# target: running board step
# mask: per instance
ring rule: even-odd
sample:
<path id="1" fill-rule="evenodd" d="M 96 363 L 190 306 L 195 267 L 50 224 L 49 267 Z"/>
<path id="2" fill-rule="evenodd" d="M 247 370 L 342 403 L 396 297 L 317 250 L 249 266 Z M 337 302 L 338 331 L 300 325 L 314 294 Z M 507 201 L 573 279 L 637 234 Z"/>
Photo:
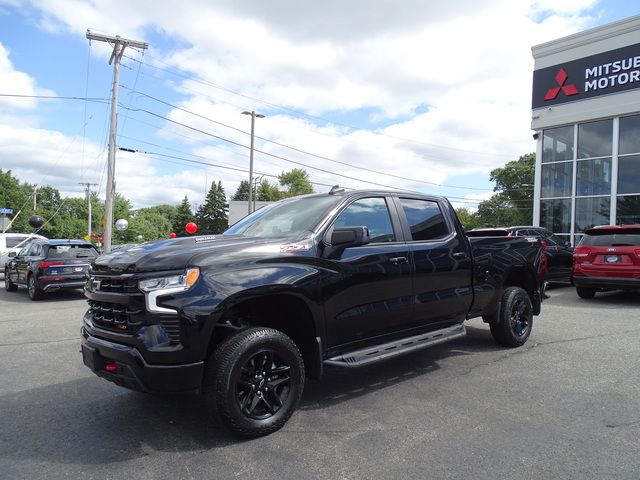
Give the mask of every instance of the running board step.
<path id="1" fill-rule="evenodd" d="M 373 346 L 340 355 L 324 361 L 324 364 L 329 365 L 343 367 L 357 367 L 404 354 L 439 344 L 462 337 L 466 335 L 466 330 L 463 324 L 434 331 L 393 341 L 388 343 Z"/>

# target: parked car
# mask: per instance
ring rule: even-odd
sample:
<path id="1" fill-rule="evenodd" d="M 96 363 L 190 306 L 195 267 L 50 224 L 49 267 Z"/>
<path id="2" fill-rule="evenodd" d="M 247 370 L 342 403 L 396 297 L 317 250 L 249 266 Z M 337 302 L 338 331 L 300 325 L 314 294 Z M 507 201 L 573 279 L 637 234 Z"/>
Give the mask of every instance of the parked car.
<path id="1" fill-rule="evenodd" d="M 97 257 L 98 253 L 91 243 L 81 240 L 35 238 L 28 241 L 17 255 L 12 256 L 5 266 L 5 289 L 10 292 L 18 290 L 18 286 L 26 286 L 31 300 L 40 300 L 46 292 L 62 289 L 83 288 L 89 264 Z"/>
<path id="2" fill-rule="evenodd" d="M 617 290 L 640 290 L 640 225 L 626 225 L 624 226 L 600 226 L 586 230 L 573 254 L 573 276 L 578 296 L 582 298 L 593 298 L 598 291 Z"/>
<path id="3" fill-rule="evenodd" d="M 569 243 L 547 229 L 542 227 L 526 226 L 512 226 L 501 228 L 483 228 L 470 230 L 467 235 L 471 237 L 484 236 L 507 236 L 534 237 L 540 240 L 543 250 L 546 254 L 547 260 L 545 280 L 549 282 L 563 282 L 572 283 L 573 249 Z"/>
<path id="4" fill-rule="evenodd" d="M 401 192 L 345 191 L 334 186 L 329 193 L 290 198 L 268 205 L 241 220 L 221 235 L 189 237 L 145 243 L 135 248 L 103 254 L 92 263 L 85 291 L 90 306 L 84 315 L 81 335 L 83 362 L 97 375 L 126 388 L 157 392 L 198 390 L 204 392 L 208 411 L 234 432 L 247 437 L 263 436 L 283 426 L 301 399 L 305 378 L 320 378 L 324 367 L 355 368 L 462 337 L 465 333 L 464 320 L 482 316 L 497 343 L 509 347 L 523 346 L 531 332 L 534 316 L 541 312 L 540 245 L 525 238 L 467 238 L 450 203 L 445 198 Z"/>
<path id="5" fill-rule="evenodd" d="M 46 239 L 46 237 L 31 233 L 0 233 L 0 271 L 4 273 L 4 268 L 12 253 L 15 255 L 19 252 L 29 239 L 33 238 Z"/>

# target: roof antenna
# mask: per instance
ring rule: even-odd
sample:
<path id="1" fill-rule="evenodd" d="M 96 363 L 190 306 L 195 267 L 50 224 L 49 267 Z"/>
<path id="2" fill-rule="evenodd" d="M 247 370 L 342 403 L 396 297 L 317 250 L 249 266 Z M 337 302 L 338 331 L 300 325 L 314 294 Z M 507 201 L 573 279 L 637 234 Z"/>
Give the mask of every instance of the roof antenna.
<path id="1" fill-rule="evenodd" d="M 329 193 L 329 195 L 332 195 L 341 194 L 345 192 L 345 189 L 336 184 L 331 189 Z"/>

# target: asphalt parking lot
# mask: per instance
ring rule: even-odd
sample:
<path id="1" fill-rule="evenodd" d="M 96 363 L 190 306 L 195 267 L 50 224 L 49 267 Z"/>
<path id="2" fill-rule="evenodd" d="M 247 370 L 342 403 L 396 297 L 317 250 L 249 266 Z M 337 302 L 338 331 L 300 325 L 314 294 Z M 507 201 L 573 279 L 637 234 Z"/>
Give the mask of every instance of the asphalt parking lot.
<path id="1" fill-rule="evenodd" d="M 320 381 L 308 381 L 300 409 L 279 433 L 251 441 L 238 440 L 206 421 L 201 398 L 197 395 L 158 397 L 127 391 L 94 376 L 83 365 L 78 351 L 81 317 L 86 305 L 80 292 L 60 292 L 40 302 L 30 302 L 24 290 L 8 294 L 0 284 L 0 479 L 62 478 L 215 479 L 250 478 L 277 479 L 640 479 L 640 294 L 610 293 L 592 300 L 579 300 L 573 288 L 553 288 L 526 346 L 510 351 L 494 345 L 487 327 L 479 320 L 468 321 L 468 336 L 452 343 L 359 370 L 332 370 Z"/>

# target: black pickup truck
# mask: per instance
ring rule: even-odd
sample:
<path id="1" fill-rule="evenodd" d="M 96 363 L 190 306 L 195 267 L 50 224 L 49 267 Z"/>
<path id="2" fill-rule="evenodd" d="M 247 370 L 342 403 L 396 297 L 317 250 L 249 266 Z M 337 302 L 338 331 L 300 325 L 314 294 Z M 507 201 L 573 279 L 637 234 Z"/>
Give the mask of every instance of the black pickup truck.
<path id="1" fill-rule="evenodd" d="M 524 345 L 531 331 L 533 318 L 541 310 L 540 247 L 534 240 L 515 237 L 468 239 L 446 198 L 399 192 L 345 191 L 335 187 L 330 192 L 282 200 L 252 213 L 221 235 L 180 238 L 149 243 L 99 256 L 92 264 L 85 289 L 89 305 L 81 331 L 83 362 L 101 377 L 125 387 L 151 392 L 203 391 L 209 411 L 235 433 L 250 437 L 268 434 L 283 426 L 301 399 L 305 378 L 320 378 L 324 367 L 357 367 L 464 336 L 464 320 L 482 316 L 497 342 L 509 348 Z"/>

